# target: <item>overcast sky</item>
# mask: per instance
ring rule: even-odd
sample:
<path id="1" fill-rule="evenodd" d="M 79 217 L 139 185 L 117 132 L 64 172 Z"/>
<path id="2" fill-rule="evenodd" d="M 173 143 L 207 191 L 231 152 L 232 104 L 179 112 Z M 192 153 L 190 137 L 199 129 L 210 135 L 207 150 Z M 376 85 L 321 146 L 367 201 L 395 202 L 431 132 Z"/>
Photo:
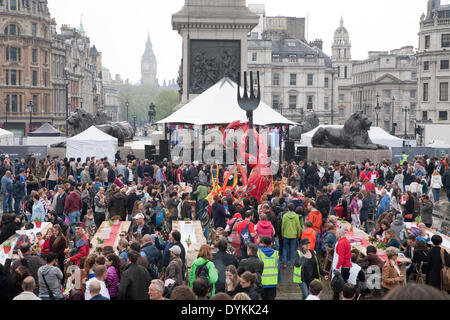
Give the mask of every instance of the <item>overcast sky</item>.
<path id="1" fill-rule="evenodd" d="M 61 0 L 49 0 L 49 8 L 58 25 L 58 32 L 62 23 L 78 27 L 82 14 L 84 27 L 93 44 L 103 53 L 103 66 L 111 70 L 112 74 L 120 74 L 125 79 L 129 78 L 134 84 L 140 80 L 140 63 L 148 33 L 151 38 L 158 65 L 158 76 L 160 80 L 176 78 L 181 60 L 181 38 L 171 25 L 171 16 L 182 8 L 185 0 Z M 344 24 L 350 33 L 353 59 L 366 59 L 368 51 L 389 50 L 408 45 L 417 47 L 420 16 L 426 11 L 427 0 L 316 0 L 309 1 L 288 0 L 247 0 L 247 3 L 266 4 L 266 15 L 271 16 L 281 15 L 305 17 L 309 14 L 309 26 L 308 30 L 309 40 L 320 38 L 324 41 L 324 51 L 330 55 L 333 36 L 342 15 L 344 19 Z M 441 0 L 442 4 L 449 1 Z"/>

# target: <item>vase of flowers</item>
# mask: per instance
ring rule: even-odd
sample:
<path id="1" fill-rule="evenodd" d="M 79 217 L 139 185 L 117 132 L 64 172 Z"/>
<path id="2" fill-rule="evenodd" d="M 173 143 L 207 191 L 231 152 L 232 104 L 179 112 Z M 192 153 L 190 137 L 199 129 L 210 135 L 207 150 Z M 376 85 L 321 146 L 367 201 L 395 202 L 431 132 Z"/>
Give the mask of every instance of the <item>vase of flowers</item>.
<path id="1" fill-rule="evenodd" d="M 117 215 L 113 217 L 112 220 L 114 225 L 118 225 L 119 224 L 121 219 L 120 216 Z"/>
<path id="2" fill-rule="evenodd" d="M 36 228 L 41 228 L 42 223 L 42 219 L 38 218 L 35 219 L 35 224 Z"/>
<path id="3" fill-rule="evenodd" d="M 96 247 L 96 252 L 100 255 L 102 253 L 103 249 L 102 247 Z"/>
<path id="4" fill-rule="evenodd" d="M 3 249 L 6 255 L 7 254 L 10 252 L 12 244 L 10 243 L 12 242 L 7 242 L 3 245 Z"/>
<path id="5" fill-rule="evenodd" d="M 188 249 L 191 245 L 191 243 L 190 234 L 187 239 L 185 241 L 188 247 Z"/>
<path id="6" fill-rule="evenodd" d="M 191 219 L 187 218 L 185 220 L 184 218 L 185 224 L 192 224 Z"/>

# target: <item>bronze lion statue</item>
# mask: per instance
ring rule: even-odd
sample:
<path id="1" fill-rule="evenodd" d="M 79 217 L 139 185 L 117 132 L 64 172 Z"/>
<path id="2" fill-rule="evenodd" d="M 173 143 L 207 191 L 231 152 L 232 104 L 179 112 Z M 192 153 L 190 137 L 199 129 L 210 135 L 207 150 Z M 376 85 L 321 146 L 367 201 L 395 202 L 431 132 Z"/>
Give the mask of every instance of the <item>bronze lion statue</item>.
<path id="1" fill-rule="evenodd" d="M 300 125 L 290 128 L 289 133 L 289 139 L 292 141 L 300 141 L 301 139 L 302 134 L 306 133 L 311 131 L 320 125 L 320 122 L 318 116 L 313 112 L 308 112 L 305 117 L 303 122 Z"/>
<path id="2" fill-rule="evenodd" d="M 111 122 L 106 114 L 103 110 L 99 110 L 94 116 L 82 109 L 76 109 L 71 115 L 68 119 L 69 132 L 72 137 L 81 133 L 89 128 L 94 125 L 99 129 L 109 135 L 113 136 L 119 140 L 119 145 L 123 145 L 124 141 L 128 140 L 132 140 L 134 137 L 134 132 L 133 128 L 129 123 L 125 122 Z"/>
<path id="3" fill-rule="evenodd" d="M 354 149 L 373 150 L 384 149 L 388 149 L 388 147 L 380 145 L 374 144 L 371 140 L 368 133 L 373 122 L 362 112 L 356 112 L 346 122 L 343 129 L 329 128 L 320 128 L 315 134 L 312 139 L 312 147 L 323 148 Z"/>

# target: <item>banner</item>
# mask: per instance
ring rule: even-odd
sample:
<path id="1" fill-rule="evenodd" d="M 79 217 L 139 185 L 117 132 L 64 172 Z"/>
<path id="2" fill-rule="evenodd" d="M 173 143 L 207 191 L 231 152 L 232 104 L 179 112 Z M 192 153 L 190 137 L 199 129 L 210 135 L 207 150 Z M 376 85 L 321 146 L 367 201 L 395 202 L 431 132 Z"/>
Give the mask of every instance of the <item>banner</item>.
<path id="1" fill-rule="evenodd" d="M 7 154 L 13 162 L 15 158 L 19 159 L 26 158 L 27 155 L 33 155 L 35 156 L 37 161 L 47 156 L 47 146 L 0 146 L 0 154 L 3 158 Z"/>

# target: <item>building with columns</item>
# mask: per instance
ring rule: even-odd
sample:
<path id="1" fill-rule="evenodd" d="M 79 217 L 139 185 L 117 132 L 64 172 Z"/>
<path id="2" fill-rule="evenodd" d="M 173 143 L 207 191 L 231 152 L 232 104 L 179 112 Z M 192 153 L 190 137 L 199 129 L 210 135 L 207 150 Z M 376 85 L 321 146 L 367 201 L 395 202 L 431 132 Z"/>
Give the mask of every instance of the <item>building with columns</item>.
<path id="1" fill-rule="evenodd" d="M 52 36 L 51 31 L 52 21 L 46 1 L 34 1 L 4 0 L 0 3 L 0 58 L 1 62 L 0 67 L 0 119 L 2 126 L 19 136 L 24 135 L 29 131 L 39 128 L 43 123 L 48 121 L 49 115 L 53 112 L 52 103 Z M 30 125 L 30 114 L 31 116 L 31 128 Z"/>
<path id="2" fill-rule="evenodd" d="M 450 109 L 449 96 L 450 68 L 449 64 L 450 58 L 450 5 L 442 5 L 439 0 L 428 0 L 427 13 L 420 18 L 419 47 L 417 54 L 417 63 L 418 69 L 417 73 L 418 87 L 418 107 L 416 111 L 416 116 L 419 121 L 424 120 L 430 120 L 436 124 L 450 124 Z"/>
<path id="3" fill-rule="evenodd" d="M 113 79 L 109 69 L 102 67 L 103 77 L 104 101 L 104 110 L 109 117 L 111 121 L 116 122 L 121 121 L 120 117 L 121 113 L 119 98 L 119 86 L 123 84 L 123 80 L 121 78 L 117 73 Z"/>
<path id="4" fill-rule="evenodd" d="M 335 96 L 336 108 L 336 116 L 333 120 L 333 124 L 344 124 L 347 119 L 352 115 L 352 78 L 353 72 L 350 35 L 348 31 L 344 26 L 344 21 L 341 17 L 340 25 L 336 30 L 334 34 L 334 40 L 332 46 L 332 57 L 331 57 L 333 69 L 333 78 L 336 83 L 337 92 Z"/>
<path id="5" fill-rule="evenodd" d="M 368 59 L 353 62 L 352 109 L 352 113 L 360 110 L 365 111 L 369 118 L 376 124 L 377 113 L 375 108 L 379 105 L 380 109 L 378 115 L 379 127 L 398 136 L 405 136 L 405 124 L 407 136 L 414 136 L 417 105 L 417 70 L 415 50 L 411 45 L 388 52 L 369 52 Z M 405 121 L 405 109 L 406 111 L 406 124 Z"/>

